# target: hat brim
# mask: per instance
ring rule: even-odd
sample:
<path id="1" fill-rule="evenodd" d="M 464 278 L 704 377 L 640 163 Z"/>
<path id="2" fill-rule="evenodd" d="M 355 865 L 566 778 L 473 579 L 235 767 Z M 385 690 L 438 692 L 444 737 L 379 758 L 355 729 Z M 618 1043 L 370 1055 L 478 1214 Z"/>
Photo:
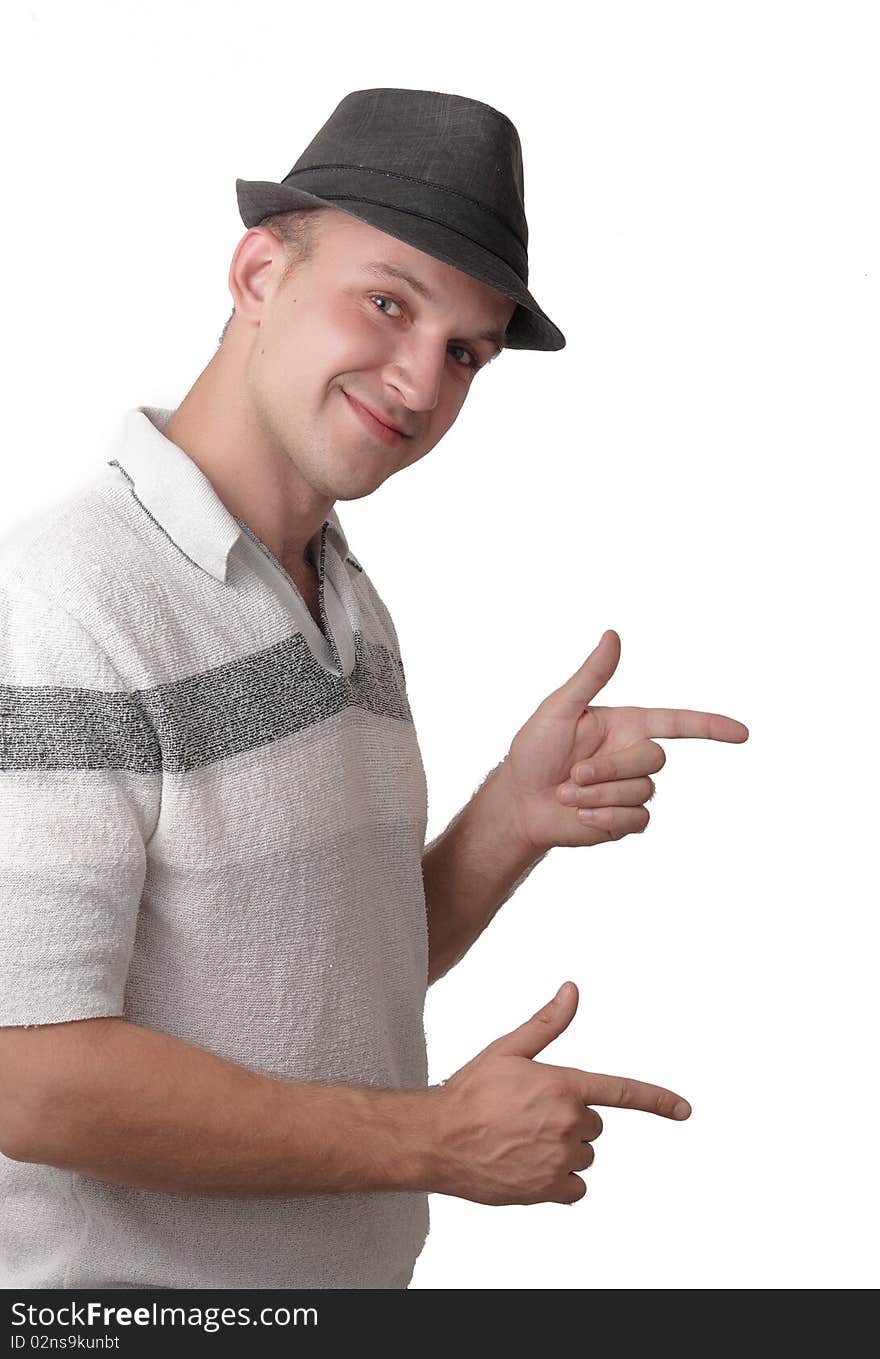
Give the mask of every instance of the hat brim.
<path id="1" fill-rule="evenodd" d="M 246 227 L 255 227 L 268 216 L 300 209 L 330 207 L 346 213 L 456 268 L 517 302 L 505 334 L 505 348 L 556 351 L 566 346 L 565 336 L 543 311 L 516 273 L 503 261 L 476 242 L 439 222 L 419 214 L 362 199 L 325 199 L 289 185 L 266 181 L 250 181 L 236 178 L 236 189 L 240 215 Z"/>

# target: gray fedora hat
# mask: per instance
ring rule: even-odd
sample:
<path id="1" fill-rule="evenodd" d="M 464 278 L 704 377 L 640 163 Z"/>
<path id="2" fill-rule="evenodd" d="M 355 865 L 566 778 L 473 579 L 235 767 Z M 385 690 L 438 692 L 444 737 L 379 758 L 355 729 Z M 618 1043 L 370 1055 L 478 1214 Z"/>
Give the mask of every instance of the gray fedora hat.
<path id="1" fill-rule="evenodd" d="M 240 214 L 247 228 L 259 225 L 268 216 L 303 208 L 329 206 L 344 211 L 483 282 L 518 303 L 507 328 L 504 346 L 517 349 L 559 350 L 567 343 L 563 334 L 542 310 L 528 289 L 528 228 L 525 214 L 521 144 L 516 128 L 507 116 L 485 103 L 459 95 L 423 90 L 380 88 L 355 91 L 346 95 L 281 182 L 235 180 Z"/>

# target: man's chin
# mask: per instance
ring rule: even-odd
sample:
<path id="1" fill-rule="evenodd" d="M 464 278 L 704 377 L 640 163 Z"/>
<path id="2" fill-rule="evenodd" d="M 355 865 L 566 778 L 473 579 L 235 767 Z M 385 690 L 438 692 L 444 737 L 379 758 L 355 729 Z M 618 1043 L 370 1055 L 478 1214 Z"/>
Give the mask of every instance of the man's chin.
<path id="1" fill-rule="evenodd" d="M 338 461 L 323 481 L 321 488 L 323 494 L 341 502 L 361 499 L 369 495 L 379 487 L 396 468 L 380 466 L 377 462 L 363 459 L 359 462 L 353 455 L 349 461 L 348 457 L 343 465 Z"/>

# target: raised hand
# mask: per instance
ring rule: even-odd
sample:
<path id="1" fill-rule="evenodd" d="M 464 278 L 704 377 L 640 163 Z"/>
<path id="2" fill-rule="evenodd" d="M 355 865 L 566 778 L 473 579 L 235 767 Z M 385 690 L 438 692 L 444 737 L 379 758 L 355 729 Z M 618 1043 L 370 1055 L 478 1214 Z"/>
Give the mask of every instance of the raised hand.
<path id="1" fill-rule="evenodd" d="M 663 768 L 666 752 L 651 738 L 699 738 L 738 744 L 748 740 L 749 729 L 732 717 L 687 709 L 595 706 L 591 701 L 615 673 L 620 655 L 620 638 L 614 630 L 606 630 L 597 646 L 577 672 L 544 700 L 516 735 L 496 775 L 506 789 L 507 815 L 525 852 L 540 855 L 555 846 L 591 845 L 645 830 L 650 818 L 645 805 L 656 789 L 649 775 Z"/>

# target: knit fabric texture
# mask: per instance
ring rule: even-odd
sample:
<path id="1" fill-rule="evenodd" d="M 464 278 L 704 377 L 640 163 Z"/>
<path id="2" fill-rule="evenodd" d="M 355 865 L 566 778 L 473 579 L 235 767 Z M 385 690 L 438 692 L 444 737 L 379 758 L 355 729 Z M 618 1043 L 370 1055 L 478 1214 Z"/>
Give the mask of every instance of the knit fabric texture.
<path id="1" fill-rule="evenodd" d="M 394 625 L 366 572 L 351 552 L 335 509 L 312 540 L 319 576 L 320 628 L 286 570 L 244 522 L 231 514 L 194 461 L 161 433 L 172 411 L 144 405 L 124 413 L 112 457 L 0 552 L 0 1026 L 39 1025 L 114 1015 L 209 1050 L 260 1074 L 286 1080 L 413 1089 L 428 1085 L 424 1016 L 429 948 L 421 864 L 427 821 L 426 781 Z M 286 1197 L 187 1196 L 110 1183 L 78 1173 L 0 1156 L 0 1282 L 6 1288 L 406 1288 L 429 1231 L 428 1195 L 398 1191 Z"/>

